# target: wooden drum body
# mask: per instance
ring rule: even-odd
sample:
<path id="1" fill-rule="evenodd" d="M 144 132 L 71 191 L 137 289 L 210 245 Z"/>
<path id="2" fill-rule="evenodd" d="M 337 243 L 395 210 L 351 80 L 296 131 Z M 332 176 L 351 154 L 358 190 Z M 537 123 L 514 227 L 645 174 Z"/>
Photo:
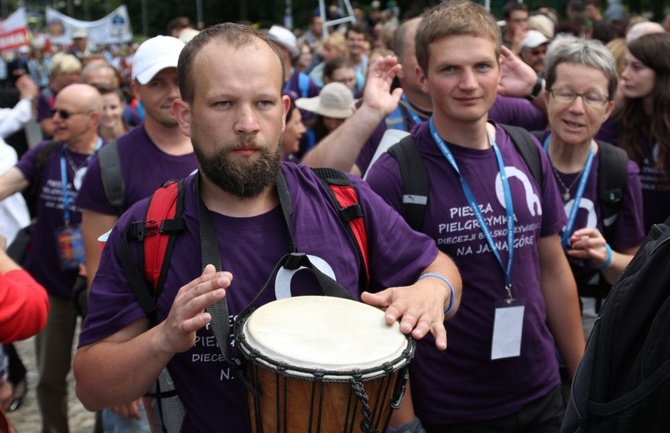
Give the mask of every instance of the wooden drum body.
<path id="1" fill-rule="evenodd" d="M 399 405 L 407 378 L 407 369 L 415 349 L 414 341 L 400 332 L 398 323 L 386 325 L 383 311 L 359 302 L 339 298 L 319 296 L 300 296 L 272 302 L 261 307 L 246 317 L 241 317 L 238 325 L 237 346 L 248 362 L 247 374 L 254 390 L 249 393 L 250 416 L 253 431 L 259 433 L 302 433 L 385 432 L 393 409 Z"/>

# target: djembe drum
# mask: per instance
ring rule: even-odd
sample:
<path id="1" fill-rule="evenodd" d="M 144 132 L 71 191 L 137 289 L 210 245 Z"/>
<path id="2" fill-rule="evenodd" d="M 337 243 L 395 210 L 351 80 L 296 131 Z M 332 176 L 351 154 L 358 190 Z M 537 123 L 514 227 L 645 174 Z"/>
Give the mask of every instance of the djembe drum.
<path id="1" fill-rule="evenodd" d="M 320 296 L 301 296 L 270 302 L 238 320 L 237 345 L 247 362 L 248 379 L 253 389 L 249 393 L 250 417 L 253 431 L 258 433 L 283 432 L 289 433 L 318 432 L 324 433 L 359 432 L 385 432 L 393 409 L 398 407 L 404 391 L 409 363 L 414 354 L 415 344 L 411 337 L 401 334 L 398 323 L 387 325 L 382 311 L 362 303 L 340 298 Z"/>

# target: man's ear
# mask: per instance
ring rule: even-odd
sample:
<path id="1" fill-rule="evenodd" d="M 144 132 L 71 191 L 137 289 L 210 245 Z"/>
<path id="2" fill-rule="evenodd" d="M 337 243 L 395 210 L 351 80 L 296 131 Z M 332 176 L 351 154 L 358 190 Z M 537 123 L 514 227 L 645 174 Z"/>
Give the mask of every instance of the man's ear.
<path id="1" fill-rule="evenodd" d="M 421 89 L 424 93 L 429 94 L 429 90 L 427 82 L 427 77 L 424 73 L 422 69 L 419 65 L 415 65 L 415 79 Z"/>
<path id="2" fill-rule="evenodd" d="M 283 122 L 282 133 L 285 129 L 287 120 L 286 116 L 290 107 L 290 97 L 287 95 L 282 95 L 283 111 Z"/>
<path id="3" fill-rule="evenodd" d="M 176 98 L 172 104 L 173 114 L 179 125 L 181 132 L 186 136 L 191 137 L 190 133 L 191 127 L 191 106 L 185 101 L 180 98 Z"/>

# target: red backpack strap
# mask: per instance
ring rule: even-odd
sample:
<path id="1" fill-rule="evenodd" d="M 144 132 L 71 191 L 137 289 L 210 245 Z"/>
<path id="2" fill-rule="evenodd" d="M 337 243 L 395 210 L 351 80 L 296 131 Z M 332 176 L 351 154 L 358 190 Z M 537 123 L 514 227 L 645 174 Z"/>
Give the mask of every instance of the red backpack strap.
<path id="1" fill-rule="evenodd" d="M 362 210 L 359 203 L 357 192 L 352 184 L 350 179 L 343 173 L 337 170 L 325 168 L 314 168 L 313 170 L 326 184 L 329 188 L 335 201 L 338 205 L 339 215 L 355 245 L 359 254 L 359 258 L 365 272 L 365 280 L 361 279 L 365 289 L 369 285 L 370 277 L 368 258 L 368 246 L 367 235 Z"/>
<path id="2" fill-rule="evenodd" d="M 171 235 L 182 230 L 184 226 L 181 214 L 183 203 L 183 189 L 182 182 L 173 181 L 163 185 L 162 187 L 155 191 L 151 199 L 147 212 L 145 224 L 149 230 L 155 231 L 155 236 L 148 232 L 144 240 L 144 267 L 146 279 L 152 284 L 154 293 L 158 293 L 164 279 L 164 269 L 165 259 L 171 251 L 171 246 L 175 238 Z"/>

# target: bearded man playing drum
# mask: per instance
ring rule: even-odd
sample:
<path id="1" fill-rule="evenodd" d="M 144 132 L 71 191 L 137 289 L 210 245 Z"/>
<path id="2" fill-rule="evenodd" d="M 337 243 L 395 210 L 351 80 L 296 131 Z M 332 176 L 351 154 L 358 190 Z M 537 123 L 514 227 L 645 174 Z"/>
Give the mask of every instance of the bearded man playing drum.
<path id="1" fill-rule="evenodd" d="M 74 367 L 78 396 L 89 411 L 128 403 L 147 393 L 164 367 L 168 367 L 186 412 L 181 431 L 216 432 L 249 432 L 245 389 L 222 358 L 214 336 L 211 312 L 206 308 L 225 297 L 231 321 L 256 298 L 281 258 L 290 251 L 291 237 L 299 252 L 304 253 L 326 274 L 332 275 L 354 298 L 385 310 L 384 320 L 390 324 L 400 320 L 400 331 L 419 340 L 431 332 L 440 351 L 448 345 L 443 322 L 456 312 L 461 294 L 461 281 L 454 263 L 439 251 L 431 239 L 411 230 L 404 221 L 360 180 L 351 179 L 358 193 L 367 232 L 371 293 L 359 290 L 359 276 L 362 271 L 356 248 L 338 217 L 327 188 L 308 167 L 282 162 L 279 146 L 290 99 L 282 95 L 283 75 L 281 58 L 266 38 L 249 27 L 227 23 L 205 29 L 186 46 L 180 56 L 178 70 L 181 97 L 172 104 L 182 132 L 191 138 L 200 170 L 184 180 L 184 231 L 176 236 L 169 269 L 158 301 L 157 324 L 153 328 L 134 295 L 117 253 L 122 236 L 132 222 L 146 220 L 147 200 L 135 204 L 118 222 L 107 241 L 98 273 L 92 286 L 87 321 L 81 334 Z M 299 269 L 289 281 L 273 279 L 255 302 L 263 305 L 285 295 L 320 294 L 313 271 Z M 212 221 L 223 272 L 216 272 L 213 265 L 202 266 L 200 228 L 204 216 Z M 379 61 L 370 84 L 389 89 L 396 70 Z M 292 205 L 289 218 L 284 216 L 276 179 L 284 177 Z M 137 262 L 141 244 L 129 245 Z"/>

